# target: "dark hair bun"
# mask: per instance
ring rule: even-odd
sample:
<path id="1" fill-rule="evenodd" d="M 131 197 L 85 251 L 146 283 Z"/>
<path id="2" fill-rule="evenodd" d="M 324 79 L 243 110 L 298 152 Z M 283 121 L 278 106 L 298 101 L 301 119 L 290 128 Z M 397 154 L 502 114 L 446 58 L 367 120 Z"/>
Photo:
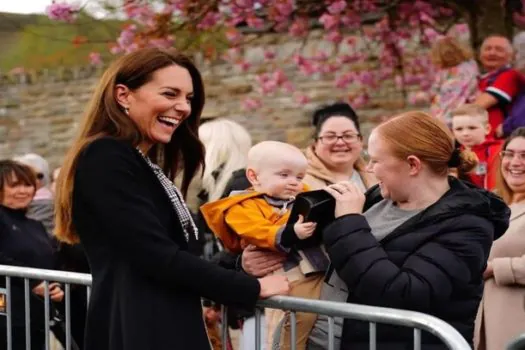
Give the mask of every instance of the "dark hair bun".
<path id="1" fill-rule="evenodd" d="M 312 124 L 315 128 L 316 135 L 318 135 L 325 121 L 332 117 L 337 116 L 346 117 L 354 123 L 356 128 L 359 133 L 361 133 L 360 128 L 359 120 L 357 114 L 349 104 L 344 102 L 339 102 L 321 107 L 315 111 L 312 117 Z"/>
<path id="2" fill-rule="evenodd" d="M 459 152 L 459 163 L 456 167 L 462 172 L 464 173 L 468 173 L 475 169 L 479 162 L 477 155 L 473 152 L 469 150 L 463 150 Z"/>
<path id="3" fill-rule="evenodd" d="M 316 127 L 330 117 L 335 116 L 342 116 L 347 117 L 351 119 L 357 118 L 357 114 L 349 104 L 344 102 L 339 102 L 332 104 L 323 106 L 316 110 L 313 115 L 312 121 L 312 125 Z"/>

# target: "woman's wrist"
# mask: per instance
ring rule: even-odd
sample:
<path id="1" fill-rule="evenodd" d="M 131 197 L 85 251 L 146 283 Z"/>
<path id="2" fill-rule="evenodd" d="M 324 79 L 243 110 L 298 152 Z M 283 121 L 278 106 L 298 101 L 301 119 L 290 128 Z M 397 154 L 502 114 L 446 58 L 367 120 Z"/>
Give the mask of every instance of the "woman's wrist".
<path id="1" fill-rule="evenodd" d="M 337 220 L 341 220 L 340 219 L 352 216 L 361 216 L 364 214 L 360 213 L 345 213 L 340 215 L 334 218 Z"/>

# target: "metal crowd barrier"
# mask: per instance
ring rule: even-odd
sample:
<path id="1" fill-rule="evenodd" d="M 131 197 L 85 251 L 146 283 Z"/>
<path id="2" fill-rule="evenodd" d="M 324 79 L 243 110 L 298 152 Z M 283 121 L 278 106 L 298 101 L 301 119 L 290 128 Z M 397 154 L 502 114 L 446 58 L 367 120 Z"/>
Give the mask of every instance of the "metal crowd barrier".
<path id="1" fill-rule="evenodd" d="M 376 331 L 376 324 L 380 323 L 414 328 L 413 350 L 421 350 L 421 331 L 425 330 L 440 338 L 449 349 L 456 350 L 471 350 L 470 346 L 459 332 L 449 324 L 433 316 L 417 312 L 347 303 L 325 301 L 279 296 L 257 303 L 261 307 L 279 309 L 291 311 L 290 316 L 290 346 L 291 350 L 296 350 L 295 340 L 297 335 L 295 320 L 297 312 L 309 312 L 321 315 L 328 316 L 328 350 L 335 350 L 334 340 L 335 336 L 334 329 L 334 317 L 339 317 L 369 322 L 369 350 L 376 350 L 377 346 Z M 260 327 L 261 311 L 257 308 L 255 325 L 256 339 L 255 350 L 261 350 L 261 345 Z M 225 337 L 226 328 L 223 328 L 223 340 Z M 226 349 L 224 340 L 222 350 Z"/>
<path id="2" fill-rule="evenodd" d="M 72 339 L 71 332 L 71 307 L 70 303 L 71 293 L 71 285 L 73 284 L 86 286 L 88 299 L 89 299 L 91 284 L 91 275 L 61 271 L 39 269 L 0 265 L 0 276 L 5 276 L 5 312 L 7 332 L 7 350 L 12 350 L 13 343 L 12 334 L 12 318 L 13 312 L 11 302 L 12 288 L 10 279 L 16 277 L 24 279 L 25 320 L 25 335 L 26 349 L 31 350 L 30 298 L 30 289 L 29 280 L 36 280 L 44 281 L 45 285 L 44 304 L 45 330 L 45 350 L 50 350 L 51 345 L 50 332 L 51 325 L 49 284 L 49 282 L 57 282 L 63 284 L 65 306 L 66 350 L 71 350 Z"/>
<path id="3" fill-rule="evenodd" d="M 470 350 L 471 348 L 461 335 L 451 326 L 445 322 L 432 316 L 416 312 L 345 303 L 313 300 L 279 296 L 258 302 L 258 306 L 264 308 L 273 308 L 291 311 L 291 349 L 295 349 L 296 329 L 295 320 L 296 312 L 309 312 L 328 316 L 329 331 L 328 350 L 334 350 L 334 317 L 350 318 L 370 322 L 370 349 L 376 350 L 376 323 L 384 323 L 414 328 L 414 349 L 421 350 L 421 330 L 427 331 L 439 337 L 449 349 L 458 350 Z M 30 349 L 30 322 L 29 297 L 31 292 L 29 288 L 29 280 L 43 280 L 47 286 L 50 281 L 64 284 L 65 306 L 66 350 L 71 350 L 71 311 L 70 304 L 71 284 L 86 285 L 89 300 L 91 281 L 91 276 L 86 274 L 0 265 L 0 276 L 5 276 L 6 282 L 6 291 L 7 349 L 12 350 L 12 334 L 11 278 L 15 277 L 24 279 L 26 331 L 26 349 Z M 44 297 L 45 305 L 45 349 L 50 350 L 50 311 L 49 304 L 50 298 L 48 288 Z M 261 344 L 260 324 L 261 320 L 261 310 L 256 308 L 256 334 L 255 349 L 260 350 Z M 223 327 L 223 348 L 225 350 L 228 327 Z M 227 325 L 226 315 L 224 311 L 222 324 Z"/>

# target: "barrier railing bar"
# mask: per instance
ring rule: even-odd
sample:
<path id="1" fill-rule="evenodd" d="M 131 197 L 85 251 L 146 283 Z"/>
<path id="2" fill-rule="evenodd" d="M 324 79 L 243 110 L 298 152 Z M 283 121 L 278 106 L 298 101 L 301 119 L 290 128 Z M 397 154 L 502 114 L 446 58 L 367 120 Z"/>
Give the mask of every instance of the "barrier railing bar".
<path id="1" fill-rule="evenodd" d="M 66 283 L 65 288 L 65 315 L 66 321 L 65 319 L 66 331 L 66 350 L 71 350 L 71 343 L 72 339 L 71 334 L 71 298 L 70 300 L 71 294 L 70 296 L 71 290 L 71 285 L 68 283 Z"/>
<path id="2" fill-rule="evenodd" d="M 12 349 L 12 330 L 11 297 L 12 293 L 11 286 L 11 278 L 8 276 L 6 276 L 6 307 L 7 321 L 6 319 L 7 325 L 7 347 L 8 349 Z"/>
<path id="3" fill-rule="evenodd" d="M 25 311 L 25 336 L 26 350 L 31 350 L 31 333 L 30 310 L 30 290 L 29 279 L 25 278 L 27 279 L 24 279 L 24 289 Z"/>
<path id="4" fill-rule="evenodd" d="M 50 350 L 50 327 L 49 323 L 50 317 L 50 308 L 49 281 L 45 280 L 44 283 L 44 301 L 45 301 L 44 305 L 45 325 L 45 350 Z"/>
<path id="5" fill-rule="evenodd" d="M 261 332 L 261 311 L 259 308 L 255 308 L 255 350 L 261 350 L 261 339 L 262 341 Z"/>
<path id="6" fill-rule="evenodd" d="M 379 323 L 383 323 L 421 329 L 430 332 L 439 338 L 451 349 L 459 350 L 466 349 L 471 349 L 466 341 L 457 330 L 445 322 L 435 317 L 414 311 L 402 310 L 347 303 L 342 305 L 341 303 L 328 301 L 322 301 L 281 296 L 277 296 L 266 300 L 259 301 L 258 305 L 270 308 L 286 309 L 291 311 L 310 312 L 314 309 L 316 313 L 333 317 L 341 317 L 345 318 Z"/>
<path id="7" fill-rule="evenodd" d="M 25 278 L 41 280 L 45 280 L 62 283 L 69 283 L 90 286 L 92 280 L 91 275 L 87 274 L 78 273 L 62 271 L 19 267 L 14 266 L 0 265 L 0 276 Z"/>
<path id="8" fill-rule="evenodd" d="M 329 327 L 328 338 L 329 342 L 328 343 L 328 349 L 331 350 L 335 350 L 335 344 L 334 323 L 334 319 L 333 317 L 329 317 L 328 320 Z"/>
<path id="9" fill-rule="evenodd" d="M 414 350 L 421 350 L 421 330 L 419 329 L 414 329 Z"/>
<path id="10" fill-rule="evenodd" d="M 376 350 L 377 348 L 377 332 L 376 323 L 373 322 L 369 322 L 369 350 Z"/>
<path id="11" fill-rule="evenodd" d="M 291 312 L 290 315 L 290 323 L 291 327 L 290 340 L 290 345 L 291 350 L 296 350 L 297 338 L 296 312 Z"/>
<path id="12" fill-rule="evenodd" d="M 332 317 L 340 317 L 378 323 L 384 323 L 414 328 L 424 330 L 433 334 L 439 338 L 451 349 L 457 350 L 470 349 L 470 347 L 463 337 L 450 325 L 436 317 L 413 311 L 392 309 L 372 306 L 305 299 L 281 296 L 277 296 L 266 300 L 262 300 L 257 303 L 258 307 L 274 308 L 302 312 L 313 312 Z M 16 277 L 55 281 L 62 283 L 71 283 L 89 286 L 91 282 L 91 276 L 87 274 L 50 270 L 37 269 L 0 265 L 0 275 L 7 276 L 6 283 L 9 295 L 10 291 L 10 284 L 9 277 Z M 260 310 L 256 307 L 256 350 L 260 349 L 260 321 Z M 8 312 L 8 342 L 10 331 L 10 300 L 9 296 L 7 306 Z"/>

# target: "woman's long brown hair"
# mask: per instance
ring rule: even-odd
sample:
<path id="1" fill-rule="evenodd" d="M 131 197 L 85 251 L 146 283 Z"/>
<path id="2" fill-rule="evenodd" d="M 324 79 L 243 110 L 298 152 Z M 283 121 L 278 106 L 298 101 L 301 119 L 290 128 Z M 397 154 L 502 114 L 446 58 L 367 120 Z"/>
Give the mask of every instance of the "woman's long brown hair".
<path id="1" fill-rule="evenodd" d="M 174 180 L 179 170 L 183 171 L 181 190 L 185 197 L 191 180 L 199 169 L 204 167 L 204 149 L 198 137 L 198 126 L 205 99 L 203 82 L 200 73 L 188 57 L 169 50 L 154 48 L 145 48 L 121 57 L 110 65 L 101 78 L 88 106 L 78 133 L 66 155 L 56 186 L 55 218 L 56 222 L 55 234 L 59 240 L 69 243 L 77 243 L 79 239 L 72 219 L 72 205 L 75 173 L 79 156 L 88 144 L 102 137 L 109 136 L 119 140 L 126 140 L 136 146 L 142 142 L 144 137 L 133 121 L 124 112 L 115 99 L 115 88 L 117 84 L 123 84 L 132 90 L 136 90 L 151 80 L 155 71 L 175 64 L 187 69 L 192 79 L 194 96 L 191 102 L 191 114 L 178 128 L 169 144 L 152 146 L 148 154 L 152 161 L 161 166 L 168 178 Z"/>

